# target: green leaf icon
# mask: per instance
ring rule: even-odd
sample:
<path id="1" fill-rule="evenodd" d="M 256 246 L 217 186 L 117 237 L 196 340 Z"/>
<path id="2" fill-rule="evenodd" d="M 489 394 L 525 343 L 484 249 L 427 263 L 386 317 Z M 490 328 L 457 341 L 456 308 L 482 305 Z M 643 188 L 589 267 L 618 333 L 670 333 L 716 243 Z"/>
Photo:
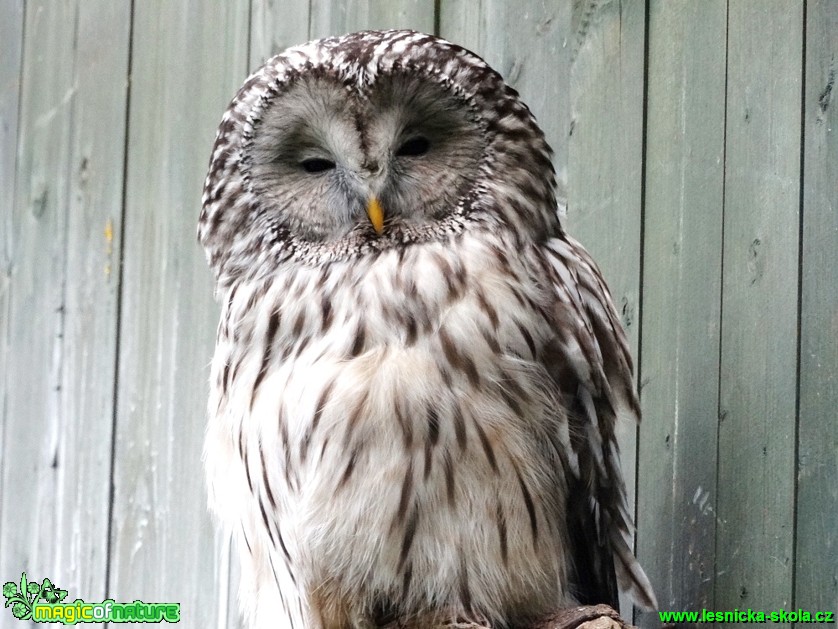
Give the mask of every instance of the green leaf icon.
<path id="1" fill-rule="evenodd" d="M 31 592 L 31 584 L 27 580 L 25 572 L 21 574 L 20 588 L 19 592 L 15 583 L 8 582 L 3 585 L 3 592 L 6 599 L 5 607 L 11 607 L 14 617 L 23 620 L 28 619 L 32 614 L 31 604 L 40 592 L 40 586 L 35 582 L 35 593 Z M 30 600 L 29 593 L 33 594 L 33 599 Z"/>
<path id="2" fill-rule="evenodd" d="M 10 607 L 15 618 L 25 620 L 31 617 L 33 607 L 40 599 L 53 604 L 61 602 L 67 595 L 67 591 L 56 587 L 49 578 L 45 578 L 41 584 L 36 581 L 28 581 L 25 571 L 21 575 L 20 590 L 14 582 L 7 582 L 3 584 L 3 593 L 6 599 L 5 607 Z"/>

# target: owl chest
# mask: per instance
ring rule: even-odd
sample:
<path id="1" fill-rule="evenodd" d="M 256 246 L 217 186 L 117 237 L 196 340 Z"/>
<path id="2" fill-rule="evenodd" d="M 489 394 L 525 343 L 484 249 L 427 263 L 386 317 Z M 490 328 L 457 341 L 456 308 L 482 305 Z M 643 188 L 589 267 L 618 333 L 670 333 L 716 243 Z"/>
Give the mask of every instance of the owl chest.
<path id="1" fill-rule="evenodd" d="M 327 307 L 308 299 L 297 310 L 286 308 L 279 323 L 266 322 L 252 333 L 253 338 L 272 339 L 250 349 L 256 360 L 238 370 L 229 392 L 230 451 L 238 450 L 252 499 L 242 519 L 263 523 L 284 541 L 289 556 L 313 579 L 331 579 L 379 590 L 404 582 L 409 574 L 438 582 L 440 592 L 461 592 L 465 570 L 474 597 L 482 583 L 487 593 L 504 586 L 503 569 L 554 588 L 563 570 L 562 535 L 564 481 L 552 441 L 565 427 L 535 356 L 546 333 L 537 317 L 497 283 L 494 290 L 473 290 L 449 297 L 450 287 L 435 281 L 431 290 L 418 282 L 408 288 L 418 307 L 408 310 L 409 295 L 386 294 L 354 301 L 337 296 Z"/>
<path id="2" fill-rule="evenodd" d="M 533 503 L 536 499 L 549 511 L 556 508 L 554 472 L 559 466 L 545 446 L 558 421 L 545 394 L 544 374 L 534 365 L 531 355 L 534 333 L 523 336 L 515 318 L 493 328 L 491 317 L 486 317 L 485 330 L 468 303 L 450 309 L 431 331 L 419 330 L 413 343 L 404 342 L 412 334 L 410 321 L 393 329 L 391 342 L 376 344 L 374 334 L 367 333 L 364 348 L 353 356 L 331 356 L 314 344 L 284 368 L 276 407 L 266 414 L 283 419 L 288 440 L 279 445 L 298 512 L 302 537 L 309 531 L 331 530 L 329 548 L 335 539 L 355 540 L 369 533 L 371 547 L 377 546 L 374 536 L 393 536 L 395 549 L 407 544 L 404 536 L 412 531 L 416 539 L 439 544 L 438 534 L 478 520 L 494 521 L 491 548 L 500 553 L 497 516 L 528 531 L 538 517 Z"/>
<path id="3" fill-rule="evenodd" d="M 385 488 L 404 509 L 408 500 L 392 488 L 428 492 L 427 500 L 448 503 L 502 471 L 515 482 L 518 476 L 545 476 L 543 469 L 530 469 L 543 465 L 539 442 L 560 420 L 551 409 L 560 406 L 545 393 L 550 387 L 536 357 L 549 329 L 532 306 L 538 295 L 524 295 L 519 279 L 468 268 L 469 255 L 446 259 L 439 250 L 425 249 L 422 257 L 404 263 L 423 271 L 405 274 L 397 261 L 384 257 L 355 276 L 309 277 L 285 287 L 281 305 L 268 317 L 254 317 L 250 336 L 263 342 L 251 344 L 249 370 L 239 370 L 234 408 L 250 410 L 240 421 L 244 429 L 259 433 L 259 444 L 282 454 L 268 460 L 268 478 L 284 479 L 296 501 L 332 501 L 343 491 Z M 319 294 L 304 289 L 320 283 Z"/>
<path id="4" fill-rule="evenodd" d="M 559 462 L 547 445 L 558 420 L 537 392 L 540 387 L 537 372 L 519 368 L 518 359 L 475 351 L 476 341 L 453 348 L 464 356 L 446 359 L 438 337 L 410 348 L 376 348 L 350 361 L 321 361 L 295 370 L 283 395 L 289 441 L 279 446 L 289 471 L 286 509 L 279 517 L 299 557 L 314 582 L 338 582 L 340 587 L 380 593 L 415 577 L 439 597 L 468 595 L 491 603 L 492 593 L 507 589 L 508 574 L 536 583 L 550 593 L 562 579 L 564 485 Z M 393 595 L 421 608 L 420 594 L 408 588 Z M 453 331 L 450 343 L 460 343 Z"/>
<path id="5" fill-rule="evenodd" d="M 281 446 L 301 473 L 324 474 L 320 461 L 343 470 L 331 469 L 333 482 L 348 484 L 357 468 L 368 460 L 391 459 L 401 467 L 405 460 L 422 469 L 423 479 L 431 479 L 435 467 L 442 470 L 442 484 L 451 492 L 445 470 L 456 460 L 481 468 L 497 464 L 498 450 L 526 448 L 556 418 L 549 408 L 547 377 L 535 359 L 543 334 L 533 323 L 538 318 L 520 307 L 515 315 L 492 308 L 486 296 L 470 295 L 443 305 L 414 300 L 415 308 L 405 307 L 411 300 L 395 298 L 391 304 L 384 296 L 354 316 L 336 312 L 344 320 L 311 341 L 304 333 L 286 341 L 292 355 L 263 380 L 276 382 L 262 387 L 256 406 L 279 417 L 287 438 Z M 470 445 L 475 455 L 473 462 L 467 456 Z"/>

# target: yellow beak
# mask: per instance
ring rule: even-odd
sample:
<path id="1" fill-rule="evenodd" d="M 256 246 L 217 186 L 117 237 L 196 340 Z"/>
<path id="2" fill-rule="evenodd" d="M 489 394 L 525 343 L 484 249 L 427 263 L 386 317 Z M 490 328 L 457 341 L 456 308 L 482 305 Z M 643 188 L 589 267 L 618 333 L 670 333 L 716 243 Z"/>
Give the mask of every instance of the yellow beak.
<path id="1" fill-rule="evenodd" d="M 367 213 L 373 227 L 379 235 L 383 233 L 384 213 L 380 203 L 376 197 L 371 197 L 367 206 Z"/>

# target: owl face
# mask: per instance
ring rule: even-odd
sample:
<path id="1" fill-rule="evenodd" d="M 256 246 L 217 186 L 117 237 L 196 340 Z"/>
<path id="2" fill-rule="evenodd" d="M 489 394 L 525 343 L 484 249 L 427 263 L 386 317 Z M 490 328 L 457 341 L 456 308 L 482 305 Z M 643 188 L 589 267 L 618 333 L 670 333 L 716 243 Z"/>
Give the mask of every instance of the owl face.
<path id="1" fill-rule="evenodd" d="M 288 50 L 268 61 L 245 82 L 226 112 L 219 127 L 204 190 L 199 237 L 221 289 L 242 277 L 264 276 L 289 261 L 311 265 L 361 257 L 414 243 L 445 240 L 470 229 L 508 229 L 516 239 L 541 239 L 560 230 L 556 209 L 551 151 L 528 108 L 500 76 L 473 53 L 441 39 L 412 31 L 368 31 L 311 42 Z"/>
<path id="2" fill-rule="evenodd" d="M 255 128 L 251 150 L 251 172 L 254 192 L 267 202 L 265 207 L 302 239 L 324 242 L 343 238 L 354 231 L 376 232 L 379 236 L 397 240 L 405 228 L 419 229 L 448 215 L 475 184 L 486 147 L 483 129 L 464 101 L 426 75 L 403 71 L 380 77 L 366 86 L 348 86 L 327 75 L 301 76 L 272 101 Z"/>

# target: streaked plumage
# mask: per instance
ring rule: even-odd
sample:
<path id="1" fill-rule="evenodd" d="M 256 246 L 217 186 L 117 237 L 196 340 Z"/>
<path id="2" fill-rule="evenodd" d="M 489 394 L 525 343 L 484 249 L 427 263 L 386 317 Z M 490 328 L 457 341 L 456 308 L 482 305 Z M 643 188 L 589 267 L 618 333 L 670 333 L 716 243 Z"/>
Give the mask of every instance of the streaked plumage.
<path id="1" fill-rule="evenodd" d="M 641 604 L 654 605 L 652 590 L 628 547 L 630 524 L 614 433 L 617 417 L 639 418 L 627 343 L 604 281 L 592 259 L 559 225 L 549 147 L 528 109 L 494 71 L 473 54 L 440 39 L 408 31 L 363 32 L 304 44 L 273 58 L 246 81 L 221 121 L 204 192 L 199 237 L 215 275 L 222 311 L 212 372 L 206 463 L 211 508 L 236 538 L 243 565 L 242 608 L 251 626 L 326 629 L 376 626 L 390 620 L 420 618 L 421 627 L 448 618 L 474 618 L 509 628 L 574 601 L 616 603 L 617 579 Z M 384 226 L 374 218 L 379 200 Z"/>

